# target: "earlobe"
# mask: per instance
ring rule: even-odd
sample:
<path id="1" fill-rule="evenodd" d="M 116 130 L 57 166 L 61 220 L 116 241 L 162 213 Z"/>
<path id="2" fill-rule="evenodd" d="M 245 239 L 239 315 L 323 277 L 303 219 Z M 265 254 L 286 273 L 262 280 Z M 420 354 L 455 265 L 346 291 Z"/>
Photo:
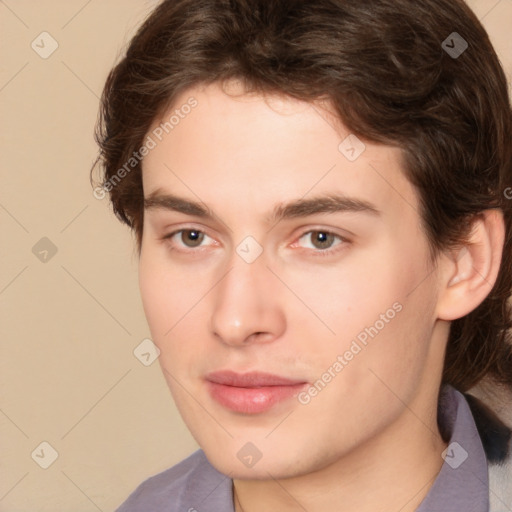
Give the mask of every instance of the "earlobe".
<path id="1" fill-rule="evenodd" d="M 438 318 L 442 320 L 450 321 L 464 316 L 480 305 L 490 292 L 496 280 L 499 271 L 504 242 L 505 230 L 502 212 L 498 210 L 485 210 L 473 220 L 472 227 L 467 244 L 456 250 L 447 251 L 439 261 L 440 269 L 440 293 L 437 306 Z"/>

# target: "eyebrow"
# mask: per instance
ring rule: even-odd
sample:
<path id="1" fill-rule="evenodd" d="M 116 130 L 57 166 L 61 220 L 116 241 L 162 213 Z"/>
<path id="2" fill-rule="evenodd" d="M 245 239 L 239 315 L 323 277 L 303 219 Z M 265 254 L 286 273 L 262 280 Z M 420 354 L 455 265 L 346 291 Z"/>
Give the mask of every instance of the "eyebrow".
<path id="1" fill-rule="evenodd" d="M 300 218 L 318 214 L 348 212 L 357 212 L 378 216 L 382 213 L 372 204 L 364 200 L 339 194 L 329 194 L 307 199 L 301 198 L 285 204 L 277 205 L 266 219 L 267 223 L 276 223 L 285 219 Z M 197 202 L 170 194 L 164 194 L 157 190 L 144 199 L 144 210 L 160 209 L 174 211 L 188 215 L 211 219 L 217 216 L 202 202 Z"/>

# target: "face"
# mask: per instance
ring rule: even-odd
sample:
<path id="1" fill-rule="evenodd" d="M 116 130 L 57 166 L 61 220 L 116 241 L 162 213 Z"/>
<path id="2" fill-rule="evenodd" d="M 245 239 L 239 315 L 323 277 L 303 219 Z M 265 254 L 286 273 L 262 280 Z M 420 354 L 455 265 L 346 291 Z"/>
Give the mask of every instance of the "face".
<path id="1" fill-rule="evenodd" d="M 404 421 L 406 406 L 427 410 L 440 377 L 442 352 L 436 340 L 436 271 L 431 268 L 427 242 L 421 227 L 417 194 L 401 172 L 400 149 L 355 140 L 325 106 L 285 98 L 243 94 L 234 83 L 228 94 L 216 84 L 188 89 L 161 121 L 168 120 L 176 109 L 185 112 L 166 134 L 157 120 L 148 135 L 157 143 L 143 161 L 143 184 L 146 203 L 140 263 L 140 289 L 153 340 L 160 350 L 159 362 L 181 415 L 200 446 L 217 469 L 238 478 L 283 477 L 310 473 L 369 445 L 389 427 Z M 195 97 L 194 108 L 179 108 Z"/>

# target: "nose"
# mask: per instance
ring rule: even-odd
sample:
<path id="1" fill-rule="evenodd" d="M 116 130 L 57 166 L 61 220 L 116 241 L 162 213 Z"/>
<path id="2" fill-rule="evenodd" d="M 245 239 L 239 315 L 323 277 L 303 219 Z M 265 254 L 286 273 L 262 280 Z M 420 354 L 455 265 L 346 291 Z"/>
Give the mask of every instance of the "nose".
<path id="1" fill-rule="evenodd" d="M 286 328 L 285 314 L 283 309 L 277 282 L 271 271 L 267 267 L 262 257 L 251 263 L 240 260 L 236 261 L 237 255 L 230 270 L 218 284 L 212 297 L 214 303 L 211 318 L 211 329 L 214 335 L 224 343 L 233 346 L 244 346 L 250 343 L 267 343 L 279 338 Z"/>

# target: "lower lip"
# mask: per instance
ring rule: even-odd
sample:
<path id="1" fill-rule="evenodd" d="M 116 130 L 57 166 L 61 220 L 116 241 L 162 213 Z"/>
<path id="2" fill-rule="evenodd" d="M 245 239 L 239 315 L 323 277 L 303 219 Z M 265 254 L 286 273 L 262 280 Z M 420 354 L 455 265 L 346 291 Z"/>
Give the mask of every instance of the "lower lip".
<path id="1" fill-rule="evenodd" d="M 290 399 L 298 394 L 308 383 L 302 383 L 294 385 L 272 386 L 253 388 L 244 388 L 219 384 L 207 381 L 210 394 L 218 403 L 231 410 L 237 412 L 249 414 L 254 414 L 267 411 L 280 402 Z"/>

